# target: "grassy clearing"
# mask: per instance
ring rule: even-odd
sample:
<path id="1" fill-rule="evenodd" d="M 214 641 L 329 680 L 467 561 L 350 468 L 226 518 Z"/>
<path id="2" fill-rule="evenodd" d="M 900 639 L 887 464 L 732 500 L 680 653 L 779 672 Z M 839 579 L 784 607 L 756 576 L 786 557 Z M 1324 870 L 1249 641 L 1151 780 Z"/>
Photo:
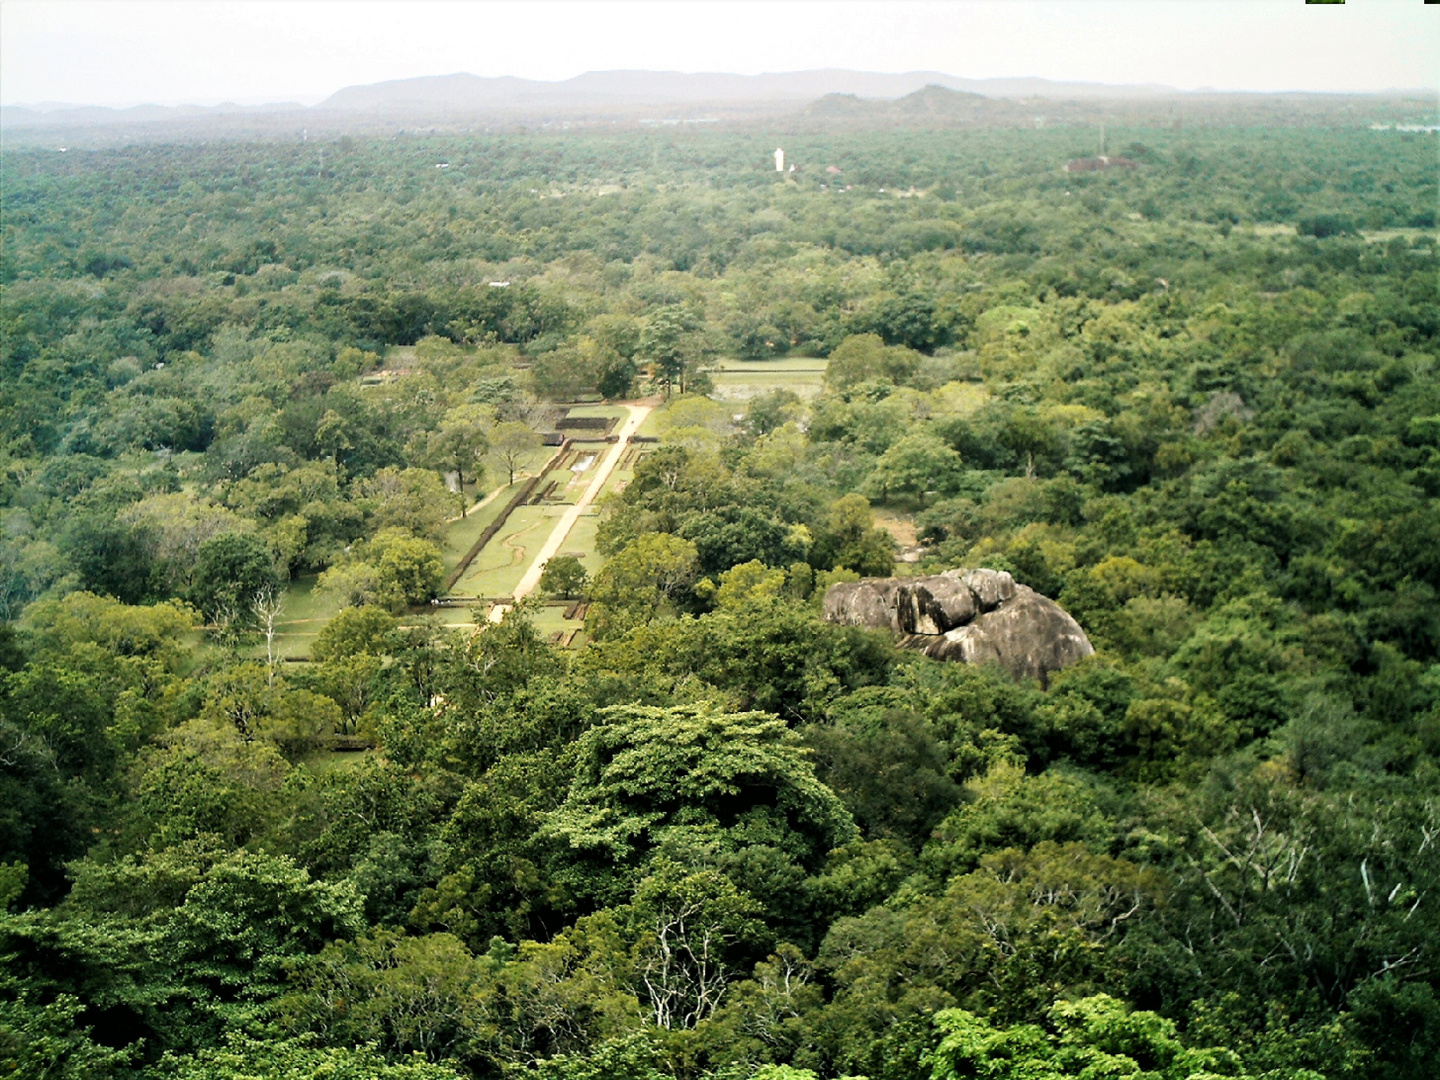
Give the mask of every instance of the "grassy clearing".
<path id="1" fill-rule="evenodd" d="M 596 551 L 595 542 L 600 518 L 598 514 L 584 514 L 577 520 L 560 549 L 558 555 L 573 555 L 579 558 L 588 573 L 593 577 L 605 559 Z"/>
<path id="2" fill-rule="evenodd" d="M 917 543 L 917 532 L 913 515 L 886 506 L 883 510 L 877 510 L 874 518 L 876 527 L 887 530 L 902 547 L 911 547 Z"/>
<path id="3" fill-rule="evenodd" d="M 758 374 L 742 373 L 720 373 L 712 376 L 713 390 L 712 396 L 721 401 L 745 401 L 776 389 L 790 390 L 802 399 L 809 400 L 819 395 L 823 385 L 823 374 L 791 373 Z"/>
<path id="4" fill-rule="evenodd" d="M 450 628 L 470 628 L 476 625 L 476 608 L 468 607 L 437 607 L 425 616 L 425 619 L 439 626 Z M 487 611 L 480 611 L 480 618 L 482 622 Z M 412 619 L 406 619 L 407 624 L 416 621 Z"/>
<path id="5" fill-rule="evenodd" d="M 447 574 L 451 572 L 479 537 L 480 533 L 497 518 L 513 495 L 515 487 L 524 482 L 517 480 L 516 485 L 505 485 L 484 505 L 470 512 L 466 518 L 456 520 L 447 526 L 442 545 L 442 554 Z"/>
<path id="6" fill-rule="evenodd" d="M 340 609 L 338 599 L 332 595 L 316 592 L 317 575 L 306 575 L 292 580 L 287 588 L 284 606 L 278 621 L 277 652 L 282 657 L 308 657 L 314 639 L 321 629 Z M 257 647 L 257 654 L 263 654 L 264 646 L 262 641 Z"/>
<path id="7" fill-rule="evenodd" d="M 541 546 L 564 510 L 564 505 L 522 506 L 516 509 L 496 536 L 479 554 L 455 586 L 454 591 L 458 595 L 491 597 L 510 595 L 528 567 L 535 551 Z"/>
<path id="8" fill-rule="evenodd" d="M 803 399 L 809 399 L 819 395 L 822 387 L 827 361 L 819 358 L 789 357 L 780 359 L 765 361 L 724 360 L 710 375 L 714 389 L 712 396 L 723 401 L 742 401 L 776 389 L 791 390 Z"/>
<path id="9" fill-rule="evenodd" d="M 1254 235 L 1263 237 L 1286 236 L 1293 236 L 1297 234 L 1296 226 L 1287 224 L 1255 224 L 1253 228 Z"/>
<path id="10" fill-rule="evenodd" d="M 717 366 L 717 370 L 727 372 L 775 372 L 779 371 L 798 372 L 824 372 L 828 363 L 828 359 L 811 357 L 785 357 L 768 360 L 723 359 Z"/>
<path id="11" fill-rule="evenodd" d="M 568 620 L 563 617 L 568 604 L 547 603 L 532 613 L 532 622 L 538 632 L 547 639 L 556 633 L 569 633 L 581 630 L 584 622 L 577 620 Z M 572 640 L 572 646 L 577 643 Z"/>
<path id="12" fill-rule="evenodd" d="M 588 418 L 601 417 L 622 419 L 629 414 L 623 406 L 617 405 L 594 404 L 570 407 L 567 416 L 578 418 Z"/>
<path id="13" fill-rule="evenodd" d="M 641 423 L 635 432 L 636 436 L 653 437 L 658 437 L 660 433 L 658 427 L 659 419 L 664 412 L 664 404 L 655 406 Z"/>
<path id="14" fill-rule="evenodd" d="M 597 502 L 606 496 L 618 490 L 622 490 L 633 478 L 634 472 L 633 466 L 624 468 L 617 466 L 606 481 L 597 497 Z"/>
<path id="15" fill-rule="evenodd" d="M 1435 230 L 1426 228 L 1397 227 L 1380 230 L 1361 230 L 1361 236 L 1369 242 L 1387 242 L 1393 239 L 1404 239 L 1412 242 L 1417 239 L 1437 236 Z"/>

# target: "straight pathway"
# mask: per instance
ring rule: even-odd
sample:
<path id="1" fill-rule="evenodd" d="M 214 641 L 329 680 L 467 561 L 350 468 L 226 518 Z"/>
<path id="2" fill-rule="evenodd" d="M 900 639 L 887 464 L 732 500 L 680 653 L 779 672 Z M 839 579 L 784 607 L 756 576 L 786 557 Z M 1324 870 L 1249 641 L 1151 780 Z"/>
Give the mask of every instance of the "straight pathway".
<path id="1" fill-rule="evenodd" d="M 513 598 L 517 601 L 534 591 L 543 572 L 544 564 L 557 553 L 578 519 L 600 493 L 611 474 L 625 453 L 629 440 L 652 410 L 651 404 L 624 405 L 630 414 L 619 430 L 617 441 L 611 446 L 600 463 L 592 480 L 575 504 L 567 508 L 516 587 Z M 512 605 L 496 604 L 489 612 L 489 622 L 499 623 Z"/>

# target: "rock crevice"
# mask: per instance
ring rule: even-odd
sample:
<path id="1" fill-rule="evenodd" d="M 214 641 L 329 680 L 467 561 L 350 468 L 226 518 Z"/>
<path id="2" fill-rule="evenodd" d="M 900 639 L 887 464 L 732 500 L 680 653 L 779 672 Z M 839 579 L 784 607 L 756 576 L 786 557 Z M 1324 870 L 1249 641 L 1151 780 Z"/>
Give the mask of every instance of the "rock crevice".
<path id="1" fill-rule="evenodd" d="M 1034 678 L 1044 682 L 1049 674 L 1095 652 L 1080 624 L 1054 602 L 1020 583 L 1005 571 L 960 568 L 921 578 L 872 578 L 831 586 L 824 599 L 824 618 L 835 623 L 890 630 L 900 636 L 900 644 L 938 659 L 972 663 L 998 663 L 1017 678 Z"/>

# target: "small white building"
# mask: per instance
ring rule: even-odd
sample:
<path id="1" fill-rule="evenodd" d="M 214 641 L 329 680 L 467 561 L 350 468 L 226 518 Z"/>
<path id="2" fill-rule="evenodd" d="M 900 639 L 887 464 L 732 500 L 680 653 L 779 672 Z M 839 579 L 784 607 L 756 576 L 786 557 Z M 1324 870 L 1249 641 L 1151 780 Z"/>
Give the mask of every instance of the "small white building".
<path id="1" fill-rule="evenodd" d="M 785 172 L 784 152 L 782 148 L 777 148 L 774 152 L 775 170 L 780 173 Z"/>

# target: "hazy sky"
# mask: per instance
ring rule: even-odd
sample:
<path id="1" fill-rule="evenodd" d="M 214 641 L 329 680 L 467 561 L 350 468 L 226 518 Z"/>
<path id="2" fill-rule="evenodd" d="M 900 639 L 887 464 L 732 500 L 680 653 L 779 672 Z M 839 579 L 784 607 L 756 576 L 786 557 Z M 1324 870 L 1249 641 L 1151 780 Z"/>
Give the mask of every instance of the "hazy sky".
<path id="1" fill-rule="evenodd" d="M 1123 83 L 1158 82 L 1182 88 L 1344 90 L 1433 87 L 1440 81 L 1440 8 L 1414 0 L 1352 0 L 1346 5 L 1305 5 L 1302 0 L 1026 0 L 726 2 L 515 2 L 348 0 L 0 0 L 0 103 L 56 101 L 97 104 L 317 101 L 345 85 L 461 71 L 554 80 L 588 71 L 624 68 L 752 73 L 838 67 L 875 71 L 936 70 L 963 77 L 1028 76 Z"/>

